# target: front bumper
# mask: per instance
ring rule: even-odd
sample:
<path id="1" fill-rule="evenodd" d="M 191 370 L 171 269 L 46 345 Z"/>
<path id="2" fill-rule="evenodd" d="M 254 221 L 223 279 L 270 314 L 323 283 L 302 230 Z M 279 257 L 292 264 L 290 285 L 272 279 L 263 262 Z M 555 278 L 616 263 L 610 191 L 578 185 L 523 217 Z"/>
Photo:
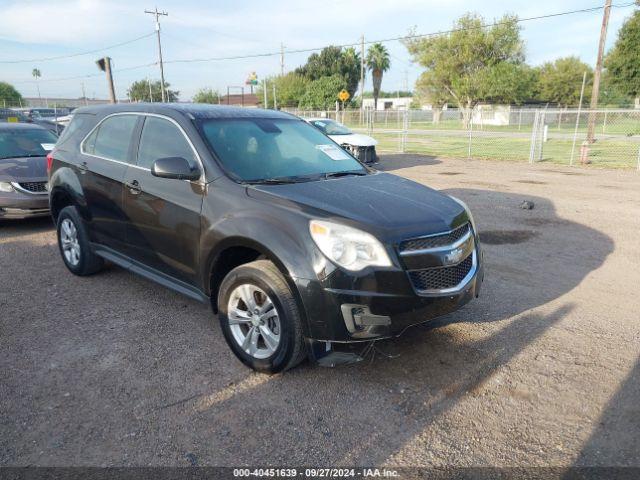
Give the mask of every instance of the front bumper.
<path id="1" fill-rule="evenodd" d="M 406 270 L 374 271 L 358 276 L 350 276 L 339 270 L 335 271 L 324 280 L 310 280 L 295 279 L 303 302 L 309 326 L 309 338 L 313 340 L 335 342 L 350 342 L 367 341 L 397 336 L 413 325 L 423 323 L 459 309 L 479 295 L 484 275 L 482 252 L 478 244 L 476 252 L 477 264 L 474 275 L 454 293 L 436 295 L 421 295 L 417 293 L 410 280 Z M 354 326 L 346 317 L 345 304 L 348 309 L 363 307 L 362 315 L 367 325 Z"/>
<path id="2" fill-rule="evenodd" d="M 20 219 L 44 216 L 49 215 L 49 202 L 48 195 L 24 193 L 16 191 L 8 193 L 0 193 L 0 219 Z"/>

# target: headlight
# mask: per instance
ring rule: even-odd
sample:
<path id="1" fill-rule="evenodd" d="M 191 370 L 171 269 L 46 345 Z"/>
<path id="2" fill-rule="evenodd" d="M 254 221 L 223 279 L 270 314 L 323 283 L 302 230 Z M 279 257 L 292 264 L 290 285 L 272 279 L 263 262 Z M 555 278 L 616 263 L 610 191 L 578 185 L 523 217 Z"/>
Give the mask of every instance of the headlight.
<path id="1" fill-rule="evenodd" d="M 477 234 L 477 231 L 474 219 L 470 210 L 466 203 L 456 197 L 449 195 L 450 198 L 462 206 L 465 210 L 469 218 L 472 227 L 474 232 Z"/>
<path id="2" fill-rule="evenodd" d="M 309 222 L 311 236 L 318 247 L 325 256 L 338 265 L 350 271 L 357 271 L 369 266 L 391 266 L 391 262 L 382 244 L 370 234 L 357 229 L 336 223 L 325 221 L 313 220 Z"/>
<path id="3" fill-rule="evenodd" d="M 0 192 L 10 193 L 15 191 L 11 183 L 7 182 L 0 182 Z"/>

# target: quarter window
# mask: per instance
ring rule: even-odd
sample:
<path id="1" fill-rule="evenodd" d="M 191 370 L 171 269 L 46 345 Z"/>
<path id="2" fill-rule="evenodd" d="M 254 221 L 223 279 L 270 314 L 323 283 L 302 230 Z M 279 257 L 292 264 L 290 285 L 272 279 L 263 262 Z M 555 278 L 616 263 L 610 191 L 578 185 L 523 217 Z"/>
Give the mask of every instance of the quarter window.
<path id="1" fill-rule="evenodd" d="M 197 166 L 197 161 L 193 150 L 187 141 L 183 133 L 171 122 L 165 119 L 149 116 L 145 120 L 140 142 L 137 166 L 150 169 L 155 161 L 161 158 L 172 157 L 180 157 L 185 159 L 193 166 Z"/>
<path id="2" fill-rule="evenodd" d="M 139 117 L 136 115 L 118 115 L 108 118 L 101 123 L 97 130 L 92 133 L 86 140 L 84 146 L 84 150 L 86 153 L 121 162 L 129 162 L 129 151 L 135 127 Z"/>

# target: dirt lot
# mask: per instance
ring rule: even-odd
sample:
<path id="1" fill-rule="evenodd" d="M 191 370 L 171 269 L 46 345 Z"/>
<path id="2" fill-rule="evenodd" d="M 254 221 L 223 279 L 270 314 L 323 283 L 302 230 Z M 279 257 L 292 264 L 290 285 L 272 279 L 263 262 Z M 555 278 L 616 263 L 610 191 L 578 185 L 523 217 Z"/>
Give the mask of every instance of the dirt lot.
<path id="1" fill-rule="evenodd" d="M 251 373 L 231 354 L 209 309 L 115 267 L 87 279 L 70 275 L 60 261 L 50 220 L 7 223 L 0 227 L 0 465 L 337 465 L 508 466 L 640 465 L 640 174 L 632 171 L 607 171 L 498 162 L 439 160 L 428 157 L 392 155 L 384 157 L 381 168 L 457 195 L 472 206 L 485 245 L 486 277 L 481 298 L 455 313 L 379 347 L 396 358 L 378 356 L 371 362 L 331 370 L 305 365 L 285 374 L 269 377 Z M 535 202 L 533 211 L 518 208 L 524 199 Z"/>

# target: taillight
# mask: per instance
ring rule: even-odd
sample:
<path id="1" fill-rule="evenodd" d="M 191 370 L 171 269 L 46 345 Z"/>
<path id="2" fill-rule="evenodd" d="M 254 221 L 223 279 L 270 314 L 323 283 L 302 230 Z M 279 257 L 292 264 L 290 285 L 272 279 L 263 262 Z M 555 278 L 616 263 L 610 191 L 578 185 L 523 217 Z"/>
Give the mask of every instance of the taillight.
<path id="1" fill-rule="evenodd" d="M 52 152 L 50 152 L 46 155 L 47 165 L 47 173 L 50 174 L 52 167 L 53 160 L 53 156 Z"/>

